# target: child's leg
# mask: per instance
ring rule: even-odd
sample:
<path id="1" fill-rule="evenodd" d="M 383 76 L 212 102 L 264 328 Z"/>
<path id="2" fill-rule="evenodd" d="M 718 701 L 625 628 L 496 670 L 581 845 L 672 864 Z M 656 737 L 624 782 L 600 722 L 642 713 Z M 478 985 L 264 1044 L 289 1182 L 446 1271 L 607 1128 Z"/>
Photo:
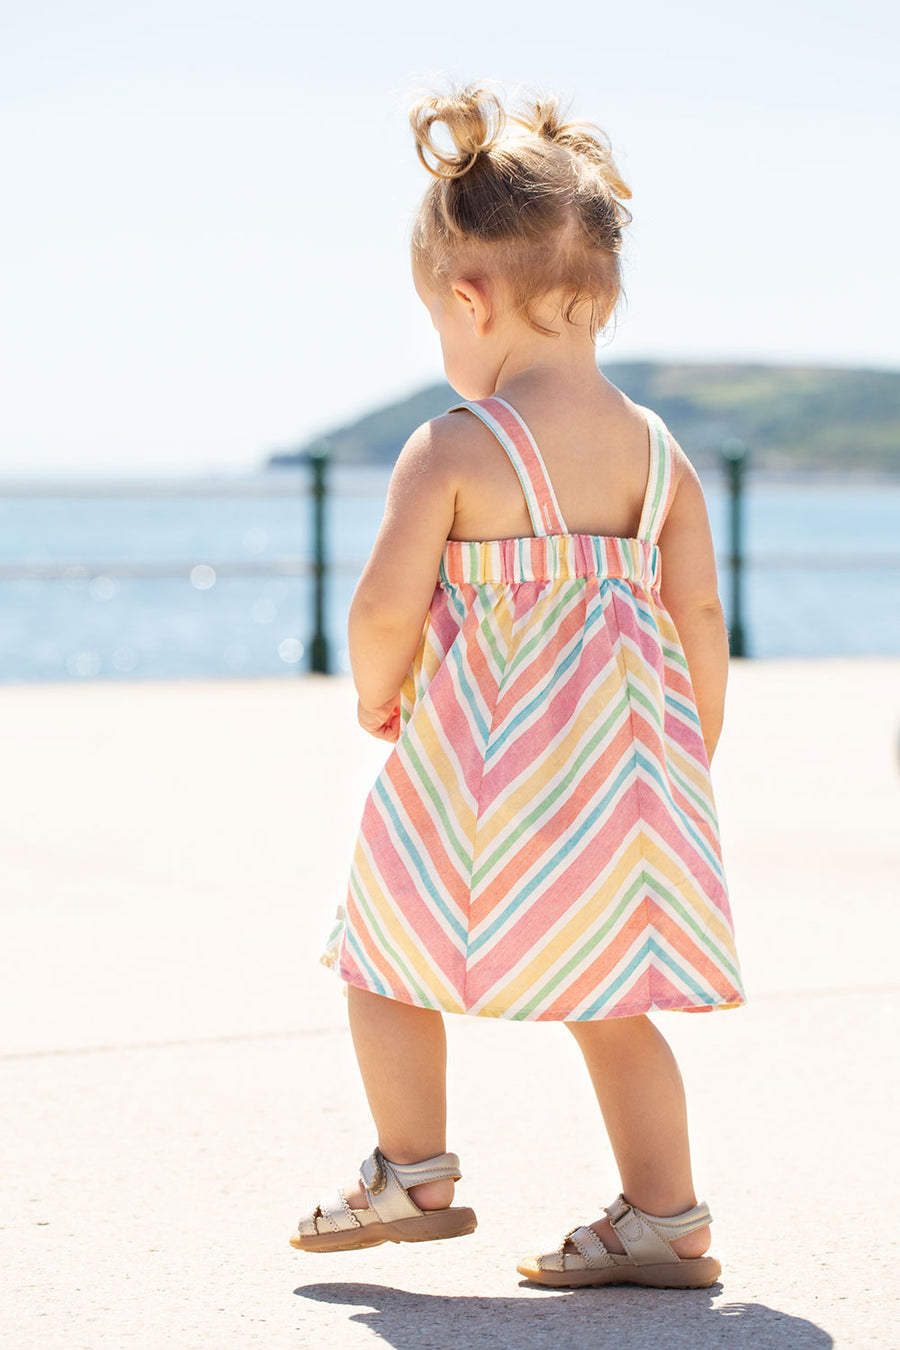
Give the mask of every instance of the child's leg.
<path id="1" fill-rule="evenodd" d="M 680 1213 L 697 1203 L 692 1181 L 684 1089 L 678 1065 L 666 1040 L 646 1016 L 566 1023 L 576 1039 L 586 1061 L 620 1173 L 624 1198 L 647 1213 L 665 1216 Z M 671 1243 L 677 1254 L 688 1258 L 703 1255 L 710 1245 L 709 1226 Z M 606 1218 L 590 1225 L 612 1251 L 624 1250 Z"/>
<path id="2" fill-rule="evenodd" d="M 377 1132 L 378 1145 L 387 1159 L 400 1164 L 416 1162 L 446 1152 L 446 1039 L 441 1013 L 403 1003 L 348 985 L 349 1019 L 355 1052 Z M 411 1187 L 408 1194 L 422 1209 L 437 1209 L 451 1205 L 454 1192 L 453 1181 L 435 1181 Z M 366 1208 L 365 1193 L 357 1178 L 353 1186 L 343 1188 L 352 1208 Z"/>

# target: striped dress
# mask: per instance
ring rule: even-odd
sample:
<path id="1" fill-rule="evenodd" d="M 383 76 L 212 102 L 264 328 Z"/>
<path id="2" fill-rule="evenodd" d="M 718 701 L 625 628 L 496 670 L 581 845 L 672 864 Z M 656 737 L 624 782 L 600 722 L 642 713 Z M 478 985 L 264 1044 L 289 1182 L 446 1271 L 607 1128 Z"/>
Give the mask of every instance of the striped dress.
<path id="1" fill-rule="evenodd" d="M 708 763 L 686 660 L 675 626 L 661 600 L 658 537 L 672 494 L 674 442 L 660 418 L 647 409 L 651 469 L 637 538 L 569 534 L 538 448 L 525 423 L 506 401 L 496 396 L 454 406 L 476 414 L 498 439 L 520 477 L 535 536 L 479 542 L 447 541 L 421 639 L 401 694 L 401 734 L 367 798 L 343 906 L 321 959 L 346 982 L 397 1000 L 432 1009 L 517 1020 L 591 1020 L 665 1009 L 700 1010 L 738 1006 L 743 999 Z"/>

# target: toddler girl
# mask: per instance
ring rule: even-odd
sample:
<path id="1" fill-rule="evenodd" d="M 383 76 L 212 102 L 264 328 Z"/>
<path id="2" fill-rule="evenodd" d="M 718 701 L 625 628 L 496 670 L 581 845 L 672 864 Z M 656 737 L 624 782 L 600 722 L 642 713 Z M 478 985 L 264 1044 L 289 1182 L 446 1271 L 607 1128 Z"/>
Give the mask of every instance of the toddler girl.
<path id="1" fill-rule="evenodd" d="M 722 723 L 728 652 L 709 525 L 698 477 L 658 416 L 631 401 L 596 368 L 595 342 L 619 299 L 621 238 L 630 194 L 597 127 L 562 121 L 555 99 L 540 98 L 512 117 L 490 91 L 470 87 L 419 101 L 410 113 L 419 156 L 432 178 L 412 227 L 414 285 L 440 337 L 447 379 L 465 401 L 420 427 L 403 447 L 391 479 L 384 521 L 350 607 L 349 643 L 362 727 L 394 745 L 366 803 L 346 900 L 324 959 L 346 983 L 353 1041 L 379 1141 L 357 1180 L 301 1218 L 293 1246 L 312 1252 L 459 1236 L 475 1228 L 473 1210 L 451 1204 L 460 1160 L 446 1151 L 444 1012 L 566 1023 L 584 1055 L 620 1171 L 622 1192 L 600 1219 L 567 1233 L 556 1252 L 521 1260 L 517 1269 L 531 1281 L 557 1286 L 628 1282 L 664 1287 L 709 1286 L 721 1268 L 708 1253 L 710 1213 L 693 1192 L 682 1080 L 669 1046 L 647 1015 L 651 1010 L 733 1008 L 743 1001 L 708 768 Z M 456 147 L 435 144 L 437 122 Z"/>

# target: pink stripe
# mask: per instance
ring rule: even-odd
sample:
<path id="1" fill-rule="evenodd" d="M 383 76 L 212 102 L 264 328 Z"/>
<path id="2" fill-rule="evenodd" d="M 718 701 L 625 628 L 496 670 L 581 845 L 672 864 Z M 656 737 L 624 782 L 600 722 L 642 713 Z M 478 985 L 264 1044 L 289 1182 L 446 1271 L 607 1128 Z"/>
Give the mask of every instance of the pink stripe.
<path id="1" fill-rule="evenodd" d="M 489 398 L 481 402 L 501 426 L 514 444 L 538 502 L 543 526 L 550 533 L 567 533 L 565 524 L 555 512 L 552 502 L 552 489 L 546 470 L 519 419 L 499 399 Z"/>

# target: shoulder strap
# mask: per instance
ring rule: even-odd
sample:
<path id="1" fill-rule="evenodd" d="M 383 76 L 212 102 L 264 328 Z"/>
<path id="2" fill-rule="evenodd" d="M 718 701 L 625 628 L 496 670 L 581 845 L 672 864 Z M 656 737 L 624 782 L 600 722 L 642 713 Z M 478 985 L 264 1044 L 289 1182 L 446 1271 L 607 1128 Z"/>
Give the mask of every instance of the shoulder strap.
<path id="1" fill-rule="evenodd" d="M 502 398 L 492 396 L 485 399 L 462 402 L 446 410 L 450 412 L 465 408 L 472 412 L 494 433 L 506 452 L 520 480 L 535 536 L 568 533 L 554 491 L 538 448 L 529 429 L 518 413 Z"/>
<path id="2" fill-rule="evenodd" d="M 674 478 L 674 453 L 671 435 L 660 417 L 650 409 L 642 408 L 648 424 L 650 448 L 650 467 L 640 523 L 637 538 L 656 543 L 670 503 Z"/>

